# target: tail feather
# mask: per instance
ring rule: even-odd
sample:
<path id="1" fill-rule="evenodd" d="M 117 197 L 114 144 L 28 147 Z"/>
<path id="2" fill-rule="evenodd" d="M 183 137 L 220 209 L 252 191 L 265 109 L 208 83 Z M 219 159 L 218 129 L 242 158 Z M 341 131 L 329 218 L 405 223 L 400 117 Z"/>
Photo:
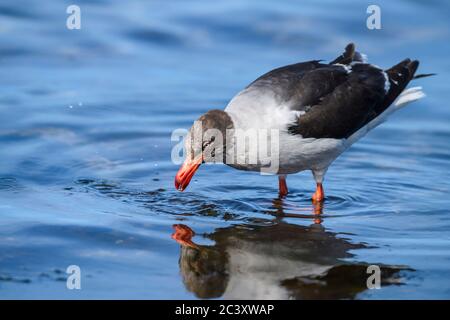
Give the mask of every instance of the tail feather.
<path id="1" fill-rule="evenodd" d="M 379 105 L 375 107 L 374 111 L 369 117 L 366 124 L 357 131 L 347 138 L 346 142 L 347 148 L 358 140 L 368 132 L 385 121 L 390 114 L 412 102 L 425 97 L 425 93 L 422 91 L 422 87 L 414 87 L 405 89 L 411 80 L 431 76 L 435 74 L 415 74 L 419 66 L 419 61 L 407 58 L 388 69 L 384 70 L 386 78 L 385 87 L 387 91 L 384 100 Z M 355 50 L 355 45 L 351 43 L 346 46 L 344 53 L 343 53 L 329 64 L 342 64 L 346 65 L 355 62 L 366 62 L 364 56 Z"/>
<path id="2" fill-rule="evenodd" d="M 422 87 L 418 86 L 416 87 L 412 87 L 405 90 L 398 96 L 394 103 L 394 106 L 398 109 L 406 105 L 411 102 L 418 100 L 426 96 L 424 92 L 422 91 Z"/>
<path id="3" fill-rule="evenodd" d="M 351 145 L 357 141 L 366 134 L 373 129 L 384 122 L 388 118 L 390 114 L 403 107 L 410 103 L 425 97 L 425 93 L 422 91 L 422 87 L 413 87 L 405 90 L 398 96 L 394 103 L 383 112 L 347 139 L 347 147 L 351 146 Z"/>
<path id="4" fill-rule="evenodd" d="M 412 102 L 425 97 L 425 93 L 422 91 L 422 87 L 413 87 L 405 90 L 406 87 L 411 80 L 415 78 L 415 73 L 417 70 L 419 63 L 418 61 L 411 61 L 410 59 L 406 59 L 396 65 L 385 71 L 390 84 L 389 90 L 383 103 L 376 109 L 376 113 L 368 123 L 347 139 L 347 146 L 351 145 L 358 140 L 368 132 L 385 121 L 390 114 Z"/>

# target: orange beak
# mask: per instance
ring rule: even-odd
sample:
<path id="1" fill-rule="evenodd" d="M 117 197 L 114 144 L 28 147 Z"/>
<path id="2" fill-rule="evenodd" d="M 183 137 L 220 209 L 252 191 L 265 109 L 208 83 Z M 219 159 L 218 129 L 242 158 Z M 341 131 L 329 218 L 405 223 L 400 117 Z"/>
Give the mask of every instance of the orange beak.
<path id="1" fill-rule="evenodd" d="M 180 168 L 175 177 L 175 185 L 176 189 L 180 191 L 184 191 L 189 184 L 192 178 L 202 162 L 202 156 L 200 156 L 193 160 L 185 160 L 185 161 Z"/>
<path id="2" fill-rule="evenodd" d="M 196 234 L 195 233 L 192 229 L 185 225 L 181 224 L 174 224 L 173 227 L 175 230 L 171 237 L 181 245 L 186 246 L 193 248 L 198 248 L 198 246 L 192 241 L 192 237 Z"/>

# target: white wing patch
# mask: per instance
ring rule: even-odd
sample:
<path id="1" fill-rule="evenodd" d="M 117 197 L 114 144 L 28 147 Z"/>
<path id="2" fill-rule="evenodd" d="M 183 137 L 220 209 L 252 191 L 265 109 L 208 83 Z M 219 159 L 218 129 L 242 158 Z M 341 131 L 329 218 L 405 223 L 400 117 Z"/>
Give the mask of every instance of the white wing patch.
<path id="1" fill-rule="evenodd" d="M 394 105 L 398 108 L 402 107 L 409 103 L 420 99 L 426 96 L 424 92 L 422 91 L 422 87 L 418 86 L 419 87 L 414 87 L 404 90 L 399 96 L 394 103 Z"/>

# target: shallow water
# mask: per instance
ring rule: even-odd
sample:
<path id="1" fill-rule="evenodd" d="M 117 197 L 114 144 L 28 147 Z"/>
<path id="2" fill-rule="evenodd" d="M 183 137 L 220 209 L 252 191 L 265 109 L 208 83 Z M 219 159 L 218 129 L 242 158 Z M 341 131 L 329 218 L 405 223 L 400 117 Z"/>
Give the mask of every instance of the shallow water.
<path id="1" fill-rule="evenodd" d="M 445 0 L 422 3 L 415 1 L 382 1 L 382 30 L 369 31 L 365 26 L 367 1 L 306 2 L 230 1 L 220 4 L 209 1 L 128 1 L 78 1 L 82 11 L 82 30 L 65 29 L 67 1 L 43 4 L 38 1 L 0 3 L 0 289 L 0 298 L 311 298 L 380 299 L 450 298 L 450 221 L 449 217 L 450 109 L 448 105 L 450 5 Z M 326 201 L 323 208 L 313 207 L 309 198 L 315 186 L 309 171 L 288 177 L 290 195 L 284 200 L 277 199 L 277 178 L 237 171 L 223 165 L 203 166 L 185 193 L 174 191 L 173 179 L 178 167 L 171 162 L 171 132 L 177 128 L 187 128 L 195 118 L 210 108 L 223 108 L 233 95 L 259 75 L 277 66 L 309 59 L 334 59 L 351 40 L 377 64 L 386 68 L 409 56 L 421 60 L 420 72 L 437 72 L 439 76 L 417 80 L 429 96 L 399 112 L 340 157 L 330 168 L 325 181 Z M 380 265 L 383 279 L 380 290 L 367 290 L 367 265 Z M 66 289 L 67 266 L 79 265 L 82 273 L 81 291 Z"/>

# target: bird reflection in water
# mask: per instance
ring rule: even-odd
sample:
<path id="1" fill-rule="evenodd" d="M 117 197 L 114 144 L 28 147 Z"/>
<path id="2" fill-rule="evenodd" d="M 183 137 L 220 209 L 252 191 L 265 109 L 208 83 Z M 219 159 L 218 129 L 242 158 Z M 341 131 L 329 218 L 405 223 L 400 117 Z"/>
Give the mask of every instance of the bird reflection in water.
<path id="1" fill-rule="evenodd" d="M 274 200 L 275 218 L 269 226 L 242 224 L 217 229 L 204 237 L 214 241 L 215 245 L 199 245 L 193 242 L 194 232 L 188 225 L 176 224 L 172 236 L 181 246 L 179 263 L 184 285 L 199 298 L 212 298 L 223 297 L 229 299 L 354 299 L 359 294 L 367 290 L 367 280 L 370 275 L 366 272 L 369 264 L 362 262 L 349 262 L 344 260 L 354 256 L 349 251 L 368 247 L 363 244 L 355 244 L 335 233 L 325 230 L 321 223 L 320 214 L 322 208 L 314 208 L 313 223 L 309 227 L 285 222 L 282 218 L 286 216 L 293 218 L 293 214 L 284 215 L 281 201 Z M 380 265 L 381 273 L 381 286 L 402 285 L 404 273 L 415 271 L 407 267 Z"/>

